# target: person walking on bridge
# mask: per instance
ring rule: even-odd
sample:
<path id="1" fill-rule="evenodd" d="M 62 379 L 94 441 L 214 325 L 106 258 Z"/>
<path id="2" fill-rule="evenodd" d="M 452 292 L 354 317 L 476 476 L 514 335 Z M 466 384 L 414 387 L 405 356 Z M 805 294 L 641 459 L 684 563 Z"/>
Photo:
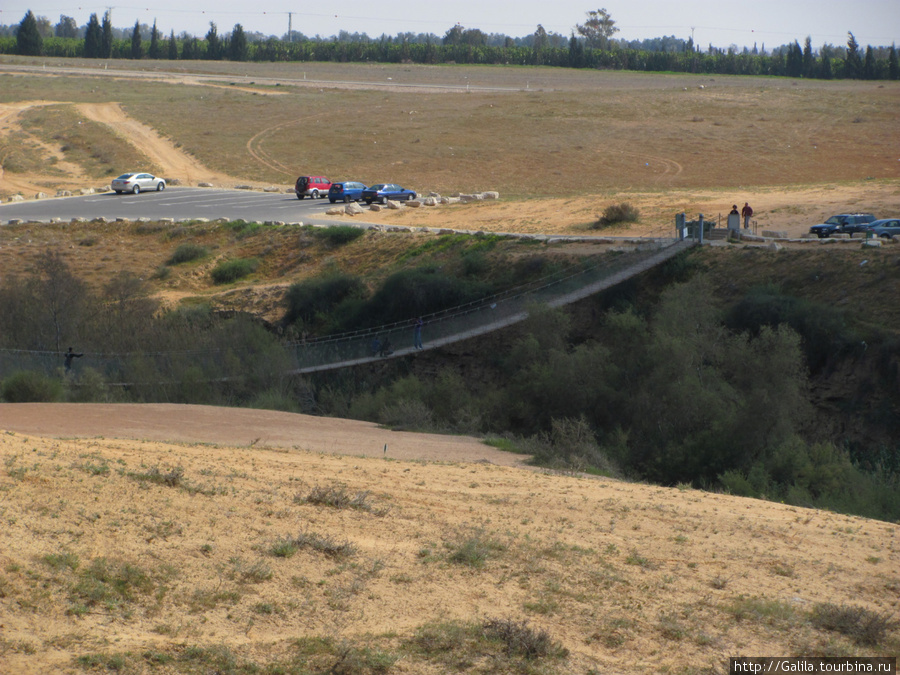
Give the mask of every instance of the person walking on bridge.
<path id="1" fill-rule="evenodd" d="M 422 337 L 422 327 L 424 326 L 424 322 L 421 317 L 417 317 L 414 321 L 414 348 L 417 350 L 423 350 Z"/>

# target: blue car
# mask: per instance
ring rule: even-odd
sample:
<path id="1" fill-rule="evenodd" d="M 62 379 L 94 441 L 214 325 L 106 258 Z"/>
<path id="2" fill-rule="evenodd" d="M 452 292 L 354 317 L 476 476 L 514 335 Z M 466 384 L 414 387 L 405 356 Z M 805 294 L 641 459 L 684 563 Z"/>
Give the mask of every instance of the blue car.
<path id="1" fill-rule="evenodd" d="M 889 239 L 900 236 L 900 219 L 895 218 L 893 219 L 880 219 L 870 224 L 870 230 L 874 235 L 882 238 Z"/>
<path id="2" fill-rule="evenodd" d="M 365 203 L 370 205 L 374 201 L 384 204 L 386 200 L 400 201 L 416 199 L 417 193 L 395 184 L 374 184 L 362 192 L 362 199 Z"/>
<path id="3" fill-rule="evenodd" d="M 363 197 L 363 191 L 367 189 L 366 185 L 360 182 L 347 181 L 332 183 L 328 191 L 329 202 L 334 203 L 338 201 L 348 202 L 353 201 L 360 201 Z"/>

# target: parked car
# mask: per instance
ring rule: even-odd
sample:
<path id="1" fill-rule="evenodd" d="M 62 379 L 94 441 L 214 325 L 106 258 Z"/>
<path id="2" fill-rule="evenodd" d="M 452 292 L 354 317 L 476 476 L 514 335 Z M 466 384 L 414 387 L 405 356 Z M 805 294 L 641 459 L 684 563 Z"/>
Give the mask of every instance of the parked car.
<path id="1" fill-rule="evenodd" d="M 366 204 L 371 204 L 374 200 L 383 204 L 387 199 L 398 201 L 415 199 L 417 196 L 416 192 L 407 189 L 395 184 L 375 184 L 363 191 L 362 198 Z"/>
<path id="2" fill-rule="evenodd" d="M 900 219 L 896 218 L 892 219 L 881 219 L 871 223 L 870 230 L 874 236 L 890 239 L 900 235 Z"/>
<path id="3" fill-rule="evenodd" d="M 864 231 L 866 225 L 876 220 L 873 214 L 867 213 L 857 213 L 855 214 L 841 214 L 830 217 L 822 224 L 815 225 L 810 228 L 810 233 L 816 235 L 820 238 L 826 238 L 838 233 L 844 233 L 851 234 L 854 232 Z"/>
<path id="4" fill-rule="evenodd" d="M 124 173 L 111 182 L 111 188 L 118 194 L 125 192 L 130 192 L 134 194 L 138 194 L 143 190 L 152 190 L 161 191 L 165 189 L 166 183 L 164 179 L 148 173 L 135 173 Z"/>
<path id="5" fill-rule="evenodd" d="M 308 196 L 314 200 L 327 195 L 332 183 L 325 176 L 299 176 L 295 185 L 295 189 L 298 199 L 303 199 Z"/>
<path id="6" fill-rule="evenodd" d="M 367 189 L 366 185 L 360 182 L 352 181 L 345 181 L 341 182 L 332 183 L 329 189 L 328 194 L 329 201 L 332 203 L 339 201 L 347 202 L 354 201 L 358 201 L 362 199 L 363 191 Z"/>

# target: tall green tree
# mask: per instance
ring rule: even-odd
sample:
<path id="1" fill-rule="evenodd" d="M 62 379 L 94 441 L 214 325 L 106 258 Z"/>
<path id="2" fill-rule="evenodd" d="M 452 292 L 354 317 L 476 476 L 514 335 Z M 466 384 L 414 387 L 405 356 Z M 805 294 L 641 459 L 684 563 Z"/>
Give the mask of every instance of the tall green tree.
<path id="1" fill-rule="evenodd" d="M 20 23 L 16 34 L 17 46 L 16 53 L 20 55 L 33 56 L 37 56 L 41 55 L 43 47 L 43 40 L 38 29 L 37 21 L 32 11 L 30 9 Z"/>
<path id="2" fill-rule="evenodd" d="M 900 79 L 900 63 L 898 63 L 898 56 L 896 48 L 893 43 L 889 51 L 888 64 L 888 71 L 889 79 L 894 80 Z"/>
<path id="3" fill-rule="evenodd" d="M 852 79 L 858 79 L 862 77 L 862 60 L 859 53 L 859 45 L 855 37 L 852 32 L 848 32 L 847 52 L 845 61 L 846 67 L 846 76 Z"/>
<path id="4" fill-rule="evenodd" d="M 84 39 L 84 56 L 87 58 L 102 58 L 102 33 L 100 23 L 96 13 L 92 13 L 90 17 L 87 26 Z"/>
<path id="5" fill-rule="evenodd" d="M 171 30 L 168 42 L 168 59 L 173 60 L 178 60 L 178 44 L 174 34 L 174 30 Z"/>
<path id="6" fill-rule="evenodd" d="M 815 77 L 815 59 L 812 50 L 811 41 L 811 37 L 807 36 L 804 44 L 803 53 L 803 78 L 811 78 Z"/>
<path id="7" fill-rule="evenodd" d="M 442 45 L 458 45 L 462 43 L 462 39 L 464 28 L 458 23 L 457 23 L 445 33 L 442 39 Z"/>
<path id="8" fill-rule="evenodd" d="M 542 65 L 544 61 L 543 56 L 544 49 L 547 45 L 548 37 L 546 31 L 542 25 L 539 23 L 533 37 L 532 45 L 534 64 L 537 65 Z"/>
<path id="9" fill-rule="evenodd" d="M 132 59 L 141 59 L 143 55 L 142 46 L 142 40 L 139 22 L 137 19 L 133 29 L 131 40 L 131 50 L 130 54 Z"/>
<path id="10" fill-rule="evenodd" d="M 201 57 L 199 42 L 197 38 L 188 36 L 182 41 L 182 48 L 181 59 L 188 60 L 200 59 Z"/>
<path id="11" fill-rule="evenodd" d="M 109 58 L 112 56 L 113 38 L 110 10 L 108 10 L 104 15 L 101 28 L 100 58 Z"/>
<path id="12" fill-rule="evenodd" d="M 151 31 L 151 40 L 148 52 L 149 59 L 159 59 L 161 54 L 160 41 L 160 36 L 155 19 Z"/>
<path id="13" fill-rule="evenodd" d="M 568 66 L 574 68 L 579 68 L 584 66 L 584 50 L 581 41 L 573 34 L 570 36 L 569 43 Z"/>
<path id="14" fill-rule="evenodd" d="M 233 61 L 246 61 L 248 52 L 247 40 L 242 26 L 238 23 L 234 27 L 228 45 L 228 58 Z"/>
<path id="15" fill-rule="evenodd" d="M 872 47 L 869 45 L 866 49 L 863 67 L 863 75 L 864 79 L 872 80 L 877 78 L 877 68 L 876 61 Z"/>
<path id="16" fill-rule="evenodd" d="M 831 47 L 827 43 L 821 50 L 821 61 L 819 75 L 822 79 L 832 79 L 833 75 Z"/>
<path id="17" fill-rule="evenodd" d="M 77 24 L 74 18 L 64 15 L 60 15 L 60 19 L 54 28 L 54 34 L 56 37 L 67 38 L 76 38 L 78 30 Z"/>
<path id="18" fill-rule="evenodd" d="M 609 46 L 609 40 L 619 29 L 615 26 L 615 22 L 604 7 L 595 11 L 591 11 L 587 12 L 588 19 L 582 24 L 576 24 L 576 31 L 585 38 L 590 48 L 596 48 L 607 49 Z"/>
<path id="19" fill-rule="evenodd" d="M 786 74 L 791 77 L 800 77 L 803 73 L 803 54 L 798 42 L 794 40 L 794 43 L 788 45 L 788 48 L 786 62 Z"/>
<path id="20" fill-rule="evenodd" d="M 220 60 L 222 57 L 222 47 L 221 42 L 218 36 L 216 24 L 214 22 L 210 22 L 210 28 L 205 37 L 206 43 L 206 57 L 210 60 Z"/>

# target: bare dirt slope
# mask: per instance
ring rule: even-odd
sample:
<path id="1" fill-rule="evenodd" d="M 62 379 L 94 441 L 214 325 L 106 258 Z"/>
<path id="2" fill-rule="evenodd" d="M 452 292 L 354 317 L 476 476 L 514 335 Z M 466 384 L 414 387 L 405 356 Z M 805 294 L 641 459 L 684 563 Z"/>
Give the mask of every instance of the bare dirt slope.
<path id="1" fill-rule="evenodd" d="M 892 524 L 717 494 L 526 470 L 479 458 L 474 440 L 385 432 L 353 422 L 228 409 L 74 405 L 0 407 L 0 563 L 0 673 L 79 673 L 93 667 L 120 672 L 255 672 L 309 662 L 328 672 L 440 673 L 486 672 L 588 673 L 725 672 L 728 656 L 769 654 L 897 654 L 900 636 L 890 631 L 867 647 L 811 621 L 818 603 L 863 607 L 882 616 L 900 611 L 900 527 Z M 452 629 L 492 618 L 526 621 L 568 650 L 568 656 L 506 666 L 502 652 L 487 656 Z M 340 509 L 309 500 L 316 488 L 359 496 L 365 508 Z M 341 670 L 349 653 L 382 659 L 380 669 Z M 387 458 L 361 457 L 385 442 L 390 444 Z M 426 628 L 439 637 L 415 640 Z"/>
<path id="2" fill-rule="evenodd" d="M 494 449 L 471 437 L 461 436 L 438 436 L 420 433 L 391 431 L 369 422 L 335 419 L 274 411 L 194 405 L 154 404 L 18 404 L 0 403 L 0 429 L 35 435 L 68 438 L 106 437 L 168 442 L 211 443 L 241 447 L 263 446 L 326 453 L 336 453 L 409 460 L 435 460 L 457 462 L 484 461 L 505 466 L 521 466 L 526 457 Z"/>

